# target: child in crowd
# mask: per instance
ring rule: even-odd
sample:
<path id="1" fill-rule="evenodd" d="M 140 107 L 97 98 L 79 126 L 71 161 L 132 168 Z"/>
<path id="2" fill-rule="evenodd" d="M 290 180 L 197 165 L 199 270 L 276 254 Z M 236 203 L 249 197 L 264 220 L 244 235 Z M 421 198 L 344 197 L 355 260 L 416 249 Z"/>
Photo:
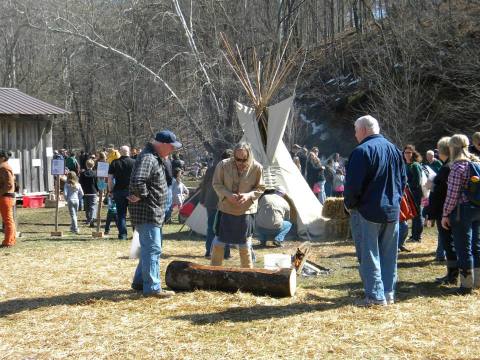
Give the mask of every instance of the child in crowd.
<path id="1" fill-rule="evenodd" d="M 333 178 L 333 187 L 334 191 L 333 195 L 336 197 L 343 197 L 344 188 L 345 176 L 344 177 L 343 172 L 340 168 L 338 169 L 337 169 Z"/>
<path id="2" fill-rule="evenodd" d="M 86 215 L 85 223 L 89 225 L 93 228 L 97 213 L 97 209 L 98 195 L 99 189 L 97 183 L 97 178 L 94 169 L 95 163 L 92 159 L 86 160 L 86 170 L 81 173 L 79 180 L 79 182 L 84 192 L 84 207 Z"/>
<path id="3" fill-rule="evenodd" d="M 108 205 L 107 218 L 106 218 L 104 234 L 108 236 L 110 229 L 110 225 L 113 220 L 117 225 L 117 211 L 116 204 L 113 198 L 112 197 L 108 197 Z"/>
<path id="4" fill-rule="evenodd" d="M 189 191 L 183 183 L 182 180 L 183 170 L 176 168 L 173 173 L 174 178 L 172 184 L 172 193 L 173 199 L 172 208 L 182 208 L 184 200 L 188 197 Z"/>
<path id="5" fill-rule="evenodd" d="M 77 221 L 77 213 L 79 208 L 79 204 L 80 200 L 83 196 L 83 191 L 78 181 L 78 177 L 74 171 L 70 171 L 67 175 L 66 183 L 64 189 L 65 201 L 66 199 L 71 219 L 71 224 L 70 228 L 71 232 L 78 234 L 79 233 Z"/>

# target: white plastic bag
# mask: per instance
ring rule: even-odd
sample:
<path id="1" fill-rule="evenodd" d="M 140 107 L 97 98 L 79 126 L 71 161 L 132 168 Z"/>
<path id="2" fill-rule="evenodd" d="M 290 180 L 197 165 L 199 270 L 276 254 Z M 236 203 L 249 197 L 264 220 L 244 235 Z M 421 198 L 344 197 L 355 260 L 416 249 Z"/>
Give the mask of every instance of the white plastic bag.
<path id="1" fill-rule="evenodd" d="M 139 235 L 137 231 L 134 231 L 130 249 L 130 253 L 129 258 L 132 259 L 138 259 L 140 256 L 140 248 L 141 248 L 139 240 Z"/>
<path id="2" fill-rule="evenodd" d="M 429 194 L 433 187 L 433 181 L 436 175 L 436 173 L 428 166 L 422 165 L 422 176 L 421 183 L 423 195 L 425 198 L 429 198 Z"/>

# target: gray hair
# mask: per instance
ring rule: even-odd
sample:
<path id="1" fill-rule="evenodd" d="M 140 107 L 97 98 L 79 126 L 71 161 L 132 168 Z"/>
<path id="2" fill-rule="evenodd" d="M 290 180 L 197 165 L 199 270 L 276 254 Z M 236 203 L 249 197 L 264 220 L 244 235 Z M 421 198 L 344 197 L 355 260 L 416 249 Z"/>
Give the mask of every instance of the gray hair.
<path id="1" fill-rule="evenodd" d="M 380 128 L 378 122 L 375 118 L 370 115 L 366 115 L 361 117 L 356 120 L 354 124 L 355 128 L 365 128 L 369 133 L 374 134 L 379 134 L 380 132 Z"/>
<path id="2" fill-rule="evenodd" d="M 243 150 L 247 152 L 247 157 L 248 161 L 247 162 L 249 167 L 253 162 L 254 158 L 253 157 L 252 149 L 250 144 L 246 142 L 241 142 L 237 144 L 236 144 L 233 150 L 232 157 L 234 157 L 237 150 Z"/>
<path id="3" fill-rule="evenodd" d="M 129 146 L 125 145 L 120 147 L 119 151 L 122 156 L 129 156 L 130 154 L 130 150 Z"/>
<path id="4" fill-rule="evenodd" d="M 426 155 L 429 155 L 434 156 L 434 151 L 432 150 L 428 150 L 426 153 Z"/>
<path id="5" fill-rule="evenodd" d="M 445 156 L 450 157 L 450 153 L 449 146 L 450 137 L 446 136 L 448 137 L 443 137 L 439 140 L 437 144 L 437 148 L 439 153 Z"/>

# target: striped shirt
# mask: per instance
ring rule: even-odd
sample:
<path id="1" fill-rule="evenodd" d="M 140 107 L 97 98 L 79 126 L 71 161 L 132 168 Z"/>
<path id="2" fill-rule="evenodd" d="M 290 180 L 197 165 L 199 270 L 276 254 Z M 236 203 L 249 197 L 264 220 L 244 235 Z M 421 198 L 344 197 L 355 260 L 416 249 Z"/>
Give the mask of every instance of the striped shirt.
<path id="1" fill-rule="evenodd" d="M 154 224 L 159 227 L 163 224 L 167 203 L 167 186 L 162 159 L 155 152 L 152 144 L 148 143 L 142 152 L 138 155 L 130 178 L 129 193 L 141 198 L 138 202 L 129 204 L 129 210 L 133 225 L 146 224 Z"/>
<path id="2" fill-rule="evenodd" d="M 451 167 L 451 170 L 447 181 L 448 187 L 447 194 L 443 209 L 443 217 L 449 216 L 454 209 L 459 203 L 461 204 L 465 203 L 469 201 L 463 191 L 466 187 L 468 182 L 469 176 L 469 162 L 465 160 L 455 162 Z"/>

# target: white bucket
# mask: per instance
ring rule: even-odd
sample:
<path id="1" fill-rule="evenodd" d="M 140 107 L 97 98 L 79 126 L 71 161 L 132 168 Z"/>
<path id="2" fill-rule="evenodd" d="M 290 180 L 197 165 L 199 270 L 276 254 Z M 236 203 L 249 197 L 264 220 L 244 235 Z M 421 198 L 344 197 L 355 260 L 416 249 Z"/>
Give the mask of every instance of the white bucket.
<path id="1" fill-rule="evenodd" d="M 291 268 L 291 256 L 287 254 L 267 254 L 265 255 L 264 256 L 264 267 L 265 269 L 274 270 L 281 268 Z"/>

